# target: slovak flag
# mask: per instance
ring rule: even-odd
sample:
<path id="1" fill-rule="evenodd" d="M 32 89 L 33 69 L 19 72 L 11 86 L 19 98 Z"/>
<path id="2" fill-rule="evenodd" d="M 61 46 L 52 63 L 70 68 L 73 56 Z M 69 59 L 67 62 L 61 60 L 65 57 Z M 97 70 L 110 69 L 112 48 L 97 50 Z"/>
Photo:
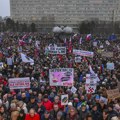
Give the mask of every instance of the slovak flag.
<path id="1" fill-rule="evenodd" d="M 86 39 L 88 41 L 90 41 L 92 36 L 91 34 L 87 34 Z"/>
<path id="2" fill-rule="evenodd" d="M 70 36 L 69 42 L 70 46 L 72 44 L 72 40 Z"/>
<path id="3" fill-rule="evenodd" d="M 27 37 L 26 33 L 22 38 L 23 39 L 25 39 Z"/>
<path id="4" fill-rule="evenodd" d="M 19 39 L 19 46 L 24 46 L 25 45 L 25 41 L 22 40 L 24 39 Z"/>
<path id="5" fill-rule="evenodd" d="M 66 37 L 64 40 L 64 44 L 66 44 Z"/>
<path id="6" fill-rule="evenodd" d="M 82 44 L 82 37 L 80 37 L 79 42 L 79 44 Z"/>
<path id="7" fill-rule="evenodd" d="M 34 63 L 34 60 L 29 57 L 26 55 L 22 53 L 20 53 L 22 61 L 22 62 L 27 63 Z"/>

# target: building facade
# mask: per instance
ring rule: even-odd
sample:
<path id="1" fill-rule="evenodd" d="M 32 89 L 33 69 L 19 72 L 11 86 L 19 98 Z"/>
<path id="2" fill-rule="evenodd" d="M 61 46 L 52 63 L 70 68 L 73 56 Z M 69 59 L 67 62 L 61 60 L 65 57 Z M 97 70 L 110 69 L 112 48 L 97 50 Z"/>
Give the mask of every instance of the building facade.
<path id="1" fill-rule="evenodd" d="M 11 16 L 14 20 L 17 20 L 21 22 L 25 22 L 29 23 L 34 22 L 39 22 L 37 23 L 41 25 L 43 24 L 49 25 L 47 24 L 61 25 L 75 26 L 78 24 L 82 21 L 86 20 L 90 20 L 97 19 L 103 21 L 120 21 L 120 0 L 10 0 L 10 4 Z"/>

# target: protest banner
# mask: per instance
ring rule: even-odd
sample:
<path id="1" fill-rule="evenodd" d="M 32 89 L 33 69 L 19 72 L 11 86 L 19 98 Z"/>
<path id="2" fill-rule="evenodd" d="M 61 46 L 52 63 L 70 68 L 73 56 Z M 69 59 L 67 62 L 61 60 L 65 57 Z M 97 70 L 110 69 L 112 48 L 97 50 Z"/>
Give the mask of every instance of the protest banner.
<path id="1" fill-rule="evenodd" d="M 66 47 L 50 47 L 49 50 L 49 54 L 66 54 Z"/>
<path id="2" fill-rule="evenodd" d="M 24 77 L 26 78 L 10 78 L 9 81 L 9 85 L 10 89 L 17 89 L 30 88 L 30 81 L 29 77 Z"/>
<path id="3" fill-rule="evenodd" d="M 113 52 L 105 52 L 105 51 L 101 53 L 102 57 L 106 57 L 110 58 L 113 57 Z"/>
<path id="4" fill-rule="evenodd" d="M 3 62 L 0 62 L 0 69 L 4 68 L 3 67 Z"/>
<path id="5" fill-rule="evenodd" d="M 61 95 L 61 105 L 67 105 L 68 103 L 68 94 L 64 94 L 66 95 Z"/>
<path id="6" fill-rule="evenodd" d="M 72 86 L 71 91 L 71 92 L 75 94 L 77 90 L 74 86 Z"/>
<path id="7" fill-rule="evenodd" d="M 114 63 L 107 63 L 107 69 L 110 70 L 114 70 L 114 67 L 115 69 Z"/>
<path id="8" fill-rule="evenodd" d="M 72 68 L 58 68 L 54 69 L 50 69 L 49 71 L 49 74 L 50 86 L 72 86 L 73 84 L 74 73 L 74 69 Z"/>
<path id="9" fill-rule="evenodd" d="M 118 87 L 117 89 L 107 90 L 108 99 L 113 99 L 120 98 L 120 93 Z"/>
<path id="10" fill-rule="evenodd" d="M 94 53 L 93 52 L 81 50 L 73 49 L 73 54 L 83 56 L 89 57 L 93 57 L 94 55 Z"/>
<path id="11" fill-rule="evenodd" d="M 76 56 L 78 57 L 75 57 L 75 61 L 76 63 L 80 63 L 82 58 L 80 56 Z"/>

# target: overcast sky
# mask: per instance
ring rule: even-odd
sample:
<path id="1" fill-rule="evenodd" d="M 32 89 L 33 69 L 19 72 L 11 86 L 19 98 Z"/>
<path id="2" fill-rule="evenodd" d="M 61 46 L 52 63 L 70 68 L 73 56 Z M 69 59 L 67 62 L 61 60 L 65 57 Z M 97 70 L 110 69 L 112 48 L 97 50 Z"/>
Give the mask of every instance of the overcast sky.
<path id="1" fill-rule="evenodd" d="M 10 16 L 10 7 L 9 0 L 0 0 L 0 16 L 5 17 L 6 16 Z"/>

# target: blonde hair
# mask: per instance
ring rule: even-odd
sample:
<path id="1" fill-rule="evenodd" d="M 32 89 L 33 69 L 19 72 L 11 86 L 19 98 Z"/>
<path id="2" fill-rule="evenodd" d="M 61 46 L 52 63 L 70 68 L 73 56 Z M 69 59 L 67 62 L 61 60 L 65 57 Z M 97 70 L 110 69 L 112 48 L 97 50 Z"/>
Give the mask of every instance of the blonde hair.
<path id="1" fill-rule="evenodd" d="M 19 116 L 19 112 L 17 111 L 13 111 L 11 114 L 11 120 L 17 120 L 18 116 Z"/>

